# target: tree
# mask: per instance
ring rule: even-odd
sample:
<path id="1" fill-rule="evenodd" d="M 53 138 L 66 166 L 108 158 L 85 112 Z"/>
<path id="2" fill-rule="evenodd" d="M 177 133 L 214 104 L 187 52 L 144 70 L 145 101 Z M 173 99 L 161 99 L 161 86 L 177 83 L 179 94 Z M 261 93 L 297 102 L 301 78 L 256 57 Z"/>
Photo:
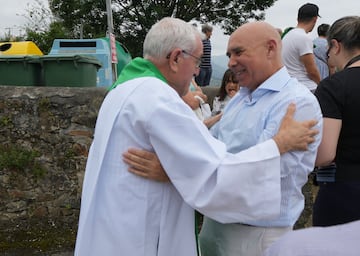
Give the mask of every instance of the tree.
<path id="1" fill-rule="evenodd" d="M 196 20 L 202 23 L 211 23 L 215 25 L 219 25 L 223 30 L 225 34 L 229 34 L 242 24 L 251 19 L 260 20 L 264 18 L 264 10 L 272 5 L 277 0 L 265 0 L 261 1 L 255 0 L 227 0 L 223 1 L 213 0 L 202 0 L 198 1 L 180 0 L 179 1 L 167 0 L 133 1 L 126 1 L 118 0 L 116 1 L 120 8 L 114 15 L 116 22 L 119 22 L 119 29 L 118 33 L 125 38 L 126 46 L 128 38 L 134 42 L 142 42 L 147 32 L 154 23 L 163 17 L 167 16 L 180 18 L 186 21 Z M 129 43 L 129 46 L 134 45 Z"/>
<path id="2" fill-rule="evenodd" d="M 225 34 L 229 34 L 242 24 L 252 19 L 259 20 L 264 19 L 264 9 L 271 7 L 276 0 L 178 0 L 177 0 L 112 0 L 114 27 L 117 40 L 127 46 L 133 56 L 142 56 L 142 43 L 146 34 L 153 24 L 162 18 L 167 16 L 180 18 L 186 21 L 198 21 L 202 23 L 211 23 L 219 26 L 223 29 Z M 65 27 L 76 37 L 79 33 L 79 27 L 82 27 L 85 37 L 90 38 L 106 36 L 107 21 L 105 0 L 49 0 L 49 5 L 51 10 L 54 15 L 62 20 Z"/>
<path id="3" fill-rule="evenodd" d="M 26 17 L 27 22 L 24 27 L 26 32 L 25 38 L 29 41 L 33 41 L 42 51 L 46 55 L 51 49 L 54 38 L 71 38 L 72 36 L 67 30 L 63 24 L 61 20 L 58 20 L 52 15 L 51 10 L 44 5 L 43 1 L 39 0 L 35 0 L 34 4 L 27 4 L 26 10 L 27 14 L 22 16 Z"/>
<path id="4" fill-rule="evenodd" d="M 49 25 L 49 29 L 45 31 L 38 31 L 27 28 L 26 32 L 27 36 L 27 40 L 32 41 L 41 49 L 44 54 L 48 54 L 50 52 L 54 38 L 69 38 L 69 34 L 66 30 L 61 22 L 58 22 L 54 21 Z"/>
<path id="5" fill-rule="evenodd" d="M 107 23 L 106 4 L 105 0 L 49 0 L 49 6 L 54 16 L 62 20 L 65 27 L 73 36 L 73 38 L 79 38 L 82 33 L 84 38 L 93 38 L 102 37 L 106 36 L 107 27 Z"/>

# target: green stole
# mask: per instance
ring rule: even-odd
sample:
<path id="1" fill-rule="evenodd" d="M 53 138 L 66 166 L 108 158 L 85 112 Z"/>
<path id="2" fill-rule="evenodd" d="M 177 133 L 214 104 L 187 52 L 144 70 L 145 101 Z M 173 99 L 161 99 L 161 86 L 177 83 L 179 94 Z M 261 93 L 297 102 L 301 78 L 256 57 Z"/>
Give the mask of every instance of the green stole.
<path id="1" fill-rule="evenodd" d="M 124 67 L 118 78 L 115 82 L 109 89 L 109 90 L 113 89 L 120 84 L 124 83 L 125 82 L 136 78 L 147 77 L 155 77 L 161 80 L 166 83 L 168 83 L 167 82 L 165 78 L 160 72 L 156 66 L 148 60 L 138 57 L 134 59 Z"/>

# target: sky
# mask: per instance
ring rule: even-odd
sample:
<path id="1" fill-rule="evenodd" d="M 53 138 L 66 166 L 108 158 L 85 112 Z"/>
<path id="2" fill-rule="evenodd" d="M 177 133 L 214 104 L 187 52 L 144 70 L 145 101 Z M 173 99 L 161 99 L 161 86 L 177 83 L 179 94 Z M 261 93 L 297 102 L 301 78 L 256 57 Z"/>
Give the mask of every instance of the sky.
<path id="1" fill-rule="evenodd" d="M 304 0 L 277 0 L 274 5 L 265 11 L 265 21 L 278 28 L 284 29 L 291 26 L 296 26 L 296 20 L 298 8 L 305 3 L 310 2 L 319 6 L 319 12 L 320 16 L 314 29 L 309 35 L 310 37 L 314 38 L 317 36 L 316 31 L 317 26 L 323 23 L 327 23 L 331 25 L 335 20 L 344 16 L 353 15 L 360 15 L 360 0 L 312 0 L 308 1 Z M 10 31 L 10 33 L 16 36 L 22 33 L 21 27 L 27 22 L 23 16 L 26 12 L 28 4 L 33 4 L 36 0 L 0 0 L 1 5 L 0 12 L 0 38 Z M 212 44 L 212 55 L 222 55 L 226 53 L 227 42 L 229 37 L 223 34 L 221 30 L 215 26 L 211 40 Z M 39 0 L 47 6 L 48 0 Z"/>

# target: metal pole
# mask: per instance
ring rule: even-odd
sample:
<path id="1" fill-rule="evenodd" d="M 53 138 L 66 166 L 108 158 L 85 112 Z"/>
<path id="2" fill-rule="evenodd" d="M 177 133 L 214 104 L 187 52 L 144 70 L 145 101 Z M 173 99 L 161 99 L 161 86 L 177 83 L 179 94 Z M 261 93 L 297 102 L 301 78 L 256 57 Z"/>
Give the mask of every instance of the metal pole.
<path id="1" fill-rule="evenodd" d="M 83 39 L 83 22 L 84 24 L 83 14 L 80 19 L 80 39 Z M 83 0 L 80 0 L 80 6 L 81 4 L 80 8 L 82 8 Z"/>
<path id="2" fill-rule="evenodd" d="M 83 20 L 81 17 L 80 24 L 80 39 L 83 39 Z"/>
<path id="3" fill-rule="evenodd" d="M 116 52 L 115 53 L 111 52 L 115 49 L 112 49 L 111 44 L 111 36 L 114 32 L 113 20 L 112 13 L 111 4 L 111 0 L 106 0 L 107 19 L 108 27 L 108 31 L 107 35 L 109 39 L 110 45 L 110 56 L 112 56 L 112 54 L 116 54 Z M 117 63 L 113 63 L 113 61 L 111 61 L 112 63 L 111 62 L 113 77 L 113 82 L 115 82 L 117 78 Z M 115 50 L 116 51 L 116 47 Z"/>

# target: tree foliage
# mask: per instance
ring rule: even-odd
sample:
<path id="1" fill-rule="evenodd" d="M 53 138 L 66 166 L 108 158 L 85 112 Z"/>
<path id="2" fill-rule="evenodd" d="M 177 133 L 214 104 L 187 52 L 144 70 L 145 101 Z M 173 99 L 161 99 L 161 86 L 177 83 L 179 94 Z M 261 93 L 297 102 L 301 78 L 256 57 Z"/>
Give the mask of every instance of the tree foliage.
<path id="1" fill-rule="evenodd" d="M 44 54 L 48 54 L 50 52 L 54 38 L 71 38 L 70 33 L 66 31 L 64 25 L 60 22 L 53 21 L 49 26 L 48 30 L 43 31 L 39 31 L 28 28 L 27 28 L 26 32 L 27 36 L 27 40 L 32 41 L 41 49 Z"/>
<path id="2" fill-rule="evenodd" d="M 22 16 L 26 17 L 27 22 L 24 27 L 26 32 L 25 40 L 32 41 L 41 49 L 44 54 L 49 53 L 54 39 L 57 38 L 71 38 L 72 34 L 69 33 L 61 20 L 57 20 L 52 14 L 50 9 L 45 6 L 43 1 L 39 0 L 35 0 L 34 4 L 27 4 L 26 12 L 27 14 Z"/>
<path id="3" fill-rule="evenodd" d="M 83 38 L 92 38 L 103 37 L 106 35 L 107 27 L 107 23 L 106 4 L 105 0 L 49 0 L 49 6 L 54 16 L 62 20 L 65 27 L 73 36 L 73 38 L 80 38 L 80 35 L 83 34 Z"/>
<path id="4" fill-rule="evenodd" d="M 197 21 L 201 23 L 209 23 L 220 26 L 223 30 L 225 34 L 229 34 L 242 24 L 250 20 L 260 20 L 264 18 L 264 10 L 272 6 L 275 0 L 175 0 L 112 0 L 114 31 L 118 41 L 125 45 L 133 56 L 142 56 L 142 43 L 146 34 L 153 24 L 164 17 L 176 17 L 188 21 Z M 63 25 L 73 38 L 79 38 L 82 31 L 84 38 L 91 38 L 102 37 L 106 35 L 107 27 L 106 0 L 48 0 L 50 8 L 53 14 Z"/>
<path id="5" fill-rule="evenodd" d="M 176 1 L 172 0 L 156 0 L 142 1 L 136 0 L 132 1 L 116 0 L 119 10 L 114 15 L 114 21 L 117 22 L 117 33 L 124 38 L 123 41 L 130 47 L 134 45 L 141 51 L 143 40 L 147 32 L 155 22 L 162 18 L 167 16 L 180 18 L 186 21 L 198 21 L 201 23 L 209 23 L 220 26 L 226 34 L 229 34 L 242 24 L 251 19 L 259 20 L 264 18 L 264 10 L 272 5 L 275 0 L 224 0 L 220 1 L 216 0 L 180 0 Z M 137 42 L 137 44 L 128 44 L 131 42 Z M 130 49 L 133 51 L 136 49 Z"/>

